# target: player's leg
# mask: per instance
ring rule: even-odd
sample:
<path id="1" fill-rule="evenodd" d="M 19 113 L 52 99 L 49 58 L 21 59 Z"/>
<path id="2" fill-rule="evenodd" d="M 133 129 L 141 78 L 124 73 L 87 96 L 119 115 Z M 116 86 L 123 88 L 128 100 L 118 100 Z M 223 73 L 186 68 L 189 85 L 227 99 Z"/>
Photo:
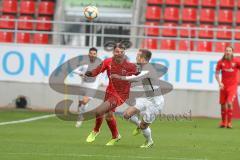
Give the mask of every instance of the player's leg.
<path id="1" fill-rule="evenodd" d="M 147 123 L 143 121 L 145 120 L 141 121 L 140 126 L 140 130 L 141 128 L 142 133 L 146 140 L 144 144 L 139 147 L 144 148 L 149 148 L 153 146 L 153 142 L 152 137 L 151 128 L 149 127 L 150 125 L 150 123 Z"/>
<path id="2" fill-rule="evenodd" d="M 226 101 L 227 97 L 226 92 L 223 88 L 221 91 L 220 89 L 220 97 L 221 111 L 221 121 L 219 127 L 221 128 L 225 128 L 227 125 L 227 110 Z"/>
<path id="3" fill-rule="evenodd" d="M 105 145 L 109 146 L 112 146 L 121 139 L 121 136 L 118 131 L 117 124 L 114 114 L 112 111 L 109 111 L 109 112 L 105 114 L 105 118 L 109 128 L 112 134 L 112 139 Z"/>
<path id="4" fill-rule="evenodd" d="M 78 112 L 81 113 L 83 113 L 84 112 L 86 107 L 87 107 L 88 103 L 90 100 L 90 98 L 86 96 L 83 96 L 81 100 L 79 100 L 78 108 Z M 78 128 L 82 125 L 83 120 L 83 116 L 80 114 L 79 113 L 78 119 L 75 126 Z"/>
<path id="5" fill-rule="evenodd" d="M 232 128 L 232 121 L 233 107 L 233 102 L 236 96 L 236 93 L 237 91 L 233 89 L 229 91 L 228 94 L 226 106 L 227 110 L 227 128 Z"/>

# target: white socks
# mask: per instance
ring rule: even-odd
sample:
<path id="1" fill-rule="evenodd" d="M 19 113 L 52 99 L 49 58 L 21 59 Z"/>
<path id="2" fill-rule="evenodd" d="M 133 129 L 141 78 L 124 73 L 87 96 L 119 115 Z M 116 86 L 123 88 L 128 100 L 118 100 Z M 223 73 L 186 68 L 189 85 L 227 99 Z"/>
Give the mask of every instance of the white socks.
<path id="1" fill-rule="evenodd" d="M 80 114 L 83 113 L 88 105 L 88 104 L 84 105 L 81 105 L 79 109 L 79 111 L 80 113 L 78 117 L 78 121 L 83 121 L 83 116 Z"/>
<path id="2" fill-rule="evenodd" d="M 151 130 L 148 126 L 146 129 L 142 129 L 142 132 L 144 136 L 148 142 L 152 142 L 153 140 L 152 139 Z"/>
<path id="3" fill-rule="evenodd" d="M 130 117 L 129 120 L 136 125 L 138 126 L 136 127 L 139 127 L 141 122 L 138 117 L 137 115 L 134 115 Z"/>

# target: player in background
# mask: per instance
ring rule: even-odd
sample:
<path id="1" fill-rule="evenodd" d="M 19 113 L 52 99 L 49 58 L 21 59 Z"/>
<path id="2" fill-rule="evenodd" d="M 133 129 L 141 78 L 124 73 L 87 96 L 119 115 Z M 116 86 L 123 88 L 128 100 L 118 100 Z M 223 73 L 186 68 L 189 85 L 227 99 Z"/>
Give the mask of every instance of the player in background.
<path id="1" fill-rule="evenodd" d="M 97 58 L 97 49 L 93 47 L 89 49 L 88 58 L 84 59 L 83 61 L 87 63 L 86 65 L 83 65 L 77 68 L 77 72 L 76 70 L 75 73 L 82 77 L 82 81 L 81 86 L 97 90 L 100 84 L 100 76 L 94 77 L 88 77 L 84 76 L 85 73 L 97 67 L 102 62 L 98 59 Z M 85 96 L 79 96 L 78 107 L 78 112 L 84 112 L 88 105 L 88 102 L 94 97 L 95 93 L 95 92 L 86 91 L 85 94 Z M 78 128 L 82 125 L 82 118 L 80 114 L 79 116 L 75 126 Z"/>
<path id="2" fill-rule="evenodd" d="M 240 64 L 238 60 L 234 57 L 233 52 L 233 48 L 229 46 L 225 48 L 225 52 L 223 57 L 218 62 L 216 68 L 215 76 L 220 88 L 220 101 L 219 101 L 221 105 L 221 116 L 222 120 L 219 127 L 223 128 L 227 127 L 228 128 L 232 128 L 232 122 L 233 102 L 237 94 L 238 76 L 238 72 L 240 68 Z M 221 73 L 221 78 L 220 75 L 220 71 Z"/>
<path id="3" fill-rule="evenodd" d="M 139 74 L 137 75 L 128 76 L 112 75 L 112 78 L 116 78 L 132 82 L 140 81 L 145 92 L 146 97 L 136 98 L 136 104 L 137 105 L 128 107 L 124 113 L 123 114 L 124 118 L 131 121 L 135 124 L 137 125 L 137 129 L 134 130 L 133 135 L 137 135 L 142 132 L 143 136 L 147 139 L 146 140 L 144 144 L 139 147 L 144 148 L 150 148 L 153 144 L 153 142 L 151 132 L 150 125 L 156 118 L 160 113 L 163 107 L 164 103 L 164 99 L 160 92 L 160 95 L 155 93 L 160 91 L 155 90 L 155 86 L 152 84 L 158 84 L 157 88 L 158 87 L 160 87 L 156 71 L 155 70 L 149 63 L 152 54 L 150 50 L 144 49 L 140 49 L 137 54 L 136 58 L 137 62 L 140 67 Z M 143 117 L 141 121 L 139 119 L 137 115 L 139 114 Z"/>
<path id="4" fill-rule="evenodd" d="M 117 126 L 116 120 L 114 116 L 114 114 L 115 108 L 119 106 L 125 102 L 128 98 L 131 84 L 129 82 L 122 80 L 116 79 L 112 79 L 110 78 L 111 74 L 119 74 L 123 76 L 129 75 L 136 74 L 136 66 L 133 64 L 127 61 L 125 54 L 125 49 L 126 49 L 124 45 L 120 43 L 117 43 L 113 48 L 113 56 L 114 57 L 105 59 L 97 68 L 91 71 L 86 72 L 86 76 L 94 77 L 103 72 L 106 71 L 109 78 L 109 83 L 106 90 L 104 102 L 97 107 L 100 113 L 96 118 L 95 126 L 93 130 L 87 138 L 86 141 L 89 142 L 93 142 L 98 135 L 103 121 L 104 115 L 105 113 L 105 118 L 109 128 L 110 128 L 112 135 L 112 139 L 105 145 L 110 146 L 115 145 L 113 144 L 122 138 L 118 131 Z"/>

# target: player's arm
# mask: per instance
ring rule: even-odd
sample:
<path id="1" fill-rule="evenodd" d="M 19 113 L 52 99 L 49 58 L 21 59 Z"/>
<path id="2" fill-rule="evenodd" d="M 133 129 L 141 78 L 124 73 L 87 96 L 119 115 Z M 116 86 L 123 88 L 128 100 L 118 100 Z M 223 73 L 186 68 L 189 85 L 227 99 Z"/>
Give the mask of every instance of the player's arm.
<path id="1" fill-rule="evenodd" d="M 104 62 L 102 62 L 99 66 L 91 71 L 87 71 L 85 74 L 85 76 L 91 77 L 95 77 L 99 74 L 105 71 L 106 69 Z"/>
<path id="2" fill-rule="evenodd" d="M 133 82 L 140 81 L 148 77 L 149 75 L 149 71 L 141 71 L 138 75 L 124 76 L 117 75 L 115 74 L 111 75 L 112 78 L 118 78 L 119 79 L 128 81 Z"/>
<path id="3" fill-rule="evenodd" d="M 221 68 L 221 64 L 218 62 L 215 73 L 215 77 L 218 83 L 220 89 L 223 89 L 224 85 L 223 84 L 221 81 L 220 74 Z"/>

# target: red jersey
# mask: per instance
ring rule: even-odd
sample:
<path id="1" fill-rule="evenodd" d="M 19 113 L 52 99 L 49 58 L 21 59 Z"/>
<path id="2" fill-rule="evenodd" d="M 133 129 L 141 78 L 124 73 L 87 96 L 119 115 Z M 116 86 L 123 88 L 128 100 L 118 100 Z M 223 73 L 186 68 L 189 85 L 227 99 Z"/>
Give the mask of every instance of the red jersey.
<path id="1" fill-rule="evenodd" d="M 123 76 L 127 76 L 132 75 L 137 73 L 137 71 L 136 66 L 132 63 L 128 62 L 126 59 L 121 63 L 120 64 L 115 62 L 112 58 L 107 58 L 95 69 L 92 72 L 92 76 L 96 76 L 100 73 L 104 72 L 106 69 L 109 79 L 109 83 L 106 90 L 105 100 L 107 100 L 112 97 L 114 97 L 118 99 L 117 102 L 113 102 L 118 104 L 119 105 L 125 102 L 129 97 L 129 95 L 131 84 L 130 82 L 118 79 L 111 79 L 110 76 L 112 74 L 117 74 Z"/>
<path id="2" fill-rule="evenodd" d="M 235 58 L 233 58 L 233 59 L 229 61 L 229 60 L 222 59 L 218 61 L 216 68 L 216 71 L 221 71 L 222 75 L 222 80 L 221 80 L 224 85 L 226 88 L 230 87 L 234 87 L 236 86 L 237 88 L 238 78 L 238 71 L 240 68 L 240 61 Z"/>

